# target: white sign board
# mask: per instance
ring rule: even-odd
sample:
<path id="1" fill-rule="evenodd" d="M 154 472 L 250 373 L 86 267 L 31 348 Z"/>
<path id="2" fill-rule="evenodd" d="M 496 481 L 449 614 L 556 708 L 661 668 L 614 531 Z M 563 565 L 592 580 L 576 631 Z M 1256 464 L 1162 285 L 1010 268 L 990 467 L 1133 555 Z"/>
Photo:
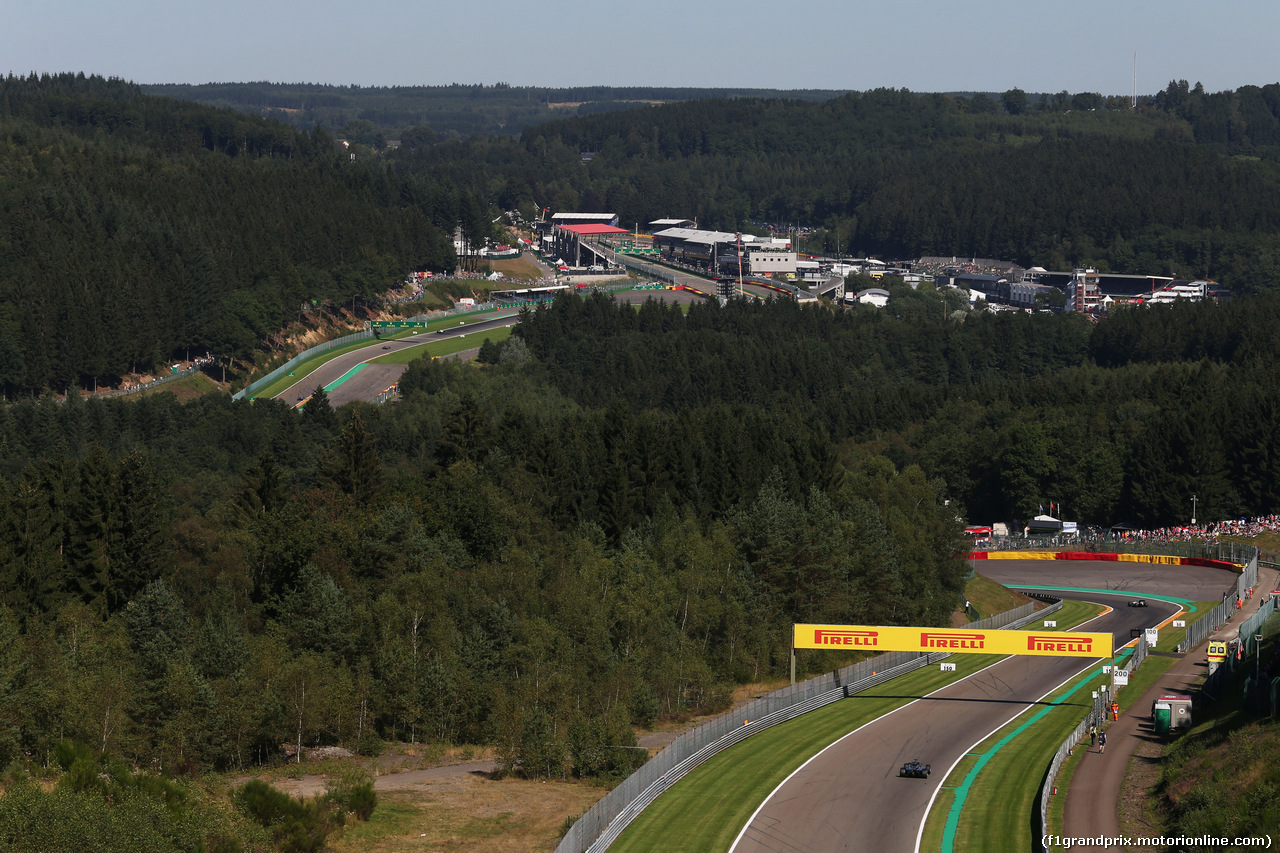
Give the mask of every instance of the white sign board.
<path id="1" fill-rule="evenodd" d="M 1185 628 L 1186 624 L 1185 620 L 1174 620 L 1172 623 L 1172 627 L 1177 628 Z"/>
<path id="2" fill-rule="evenodd" d="M 1158 628 L 1147 628 L 1145 631 L 1145 635 L 1148 646 L 1155 646 L 1158 641 Z"/>
<path id="3" fill-rule="evenodd" d="M 944 663 L 946 662 L 940 664 L 940 670 L 944 672 L 954 672 L 956 669 L 956 663 Z"/>
<path id="4" fill-rule="evenodd" d="M 1117 687 L 1123 687 L 1128 685 L 1129 681 L 1129 673 L 1125 670 L 1117 668 L 1113 671 L 1114 681 L 1114 685 Z"/>
<path id="5" fill-rule="evenodd" d="M 1049 628 L 1056 628 L 1057 624 L 1056 620 L 1044 620 L 1044 627 Z"/>

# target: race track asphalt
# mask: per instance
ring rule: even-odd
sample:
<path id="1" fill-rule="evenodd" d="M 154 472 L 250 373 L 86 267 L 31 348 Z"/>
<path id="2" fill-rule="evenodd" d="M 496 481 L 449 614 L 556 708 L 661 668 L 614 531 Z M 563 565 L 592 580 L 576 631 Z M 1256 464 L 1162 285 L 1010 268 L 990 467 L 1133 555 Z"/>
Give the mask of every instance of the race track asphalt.
<path id="1" fill-rule="evenodd" d="M 400 364 L 373 364 L 368 362 L 387 354 L 405 349 L 421 348 L 428 343 L 456 336 L 475 336 L 478 346 L 484 337 L 483 332 L 504 326 L 513 325 L 518 319 L 517 315 L 466 323 L 443 335 L 432 333 L 375 344 L 346 353 L 326 362 L 275 396 L 291 404 L 312 394 L 319 385 L 328 386 L 359 366 L 360 370 L 327 394 L 334 409 L 348 402 L 374 400 L 379 394 L 397 381 L 408 365 Z"/>
<path id="2" fill-rule="evenodd" d="M 877 851 L 903 853 L 914 850 L 928 807 L 951 767 L 987 736 L 1078 673 L 1103 662 L 1074 658 L 1011 657 L 969 678 L 916 701 L 843 737 L 781 784 L 754 815 L 732 849 L 738 853 L 814 853 L 818 851 Z M 1099 601 L 1115 608 L 1077 630 L 1113 633 L 1116 648 L 1128 642 L 1130 629 L 1147 627 L 1165 619 L 1172 609 L 1154 602 L 1146 609 L 1125 607 L 1127 600 L 1139 594 L 1161 594 L 1202 601 L 1218 599 L 1235 575 L 1214 569 L 1084 561 L 994 561 L 975 561 L 977 571 L 1005 585 L 1033 584 L 1038 587 L 1090 588 L 1112 591 L 1104 594 L 1070 593 L 1071 598 Z M 933 774 L 926 780 L 897 777 L 902 763 L 914 759 L 933 765 Z M 1038 784 L 1040 772 L 1028 777 L 1028 784 Z M 852 707 L 857 698 L 842 700 Z"/>
<path id="3" fill-rule="evenodd" d="M 512 314 L 504 317 L 469 322 L 441 335 L 434 332 L 360 348 L 329 360 L 275 396 L 291 405 L 311 395 L 319 385 L 328 386 L 353 370 L 360 368 L 341 384 L 327 392 L 332 407 L 337 408 L 348 402 L 375 400 L 384 391 L 397 382 L 407 367 L 403 364 L 376 364 L 371 362 L 384 355 L 404 349 L 419 348 L 430 342 L 456 336 L 474 336 L 478 346 L 483 340 L 485 331 L 516 324 L 519 315 Z M 625 291 L 615 294 L 616 299 L 631 304 L 640 304 L 650 299 L 668 303 L 687 304 L 706 298 L 690 292 L 654 290 L 650 291 Z M 468 350 L 448 357 L 474 357 L 475 350 Z"/>

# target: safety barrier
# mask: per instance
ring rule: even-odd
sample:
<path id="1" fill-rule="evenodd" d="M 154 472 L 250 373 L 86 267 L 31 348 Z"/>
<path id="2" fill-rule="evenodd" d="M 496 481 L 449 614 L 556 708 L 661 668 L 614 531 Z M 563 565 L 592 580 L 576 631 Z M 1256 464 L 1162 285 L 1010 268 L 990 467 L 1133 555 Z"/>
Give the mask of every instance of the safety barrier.
<path id="1" fill-rule="evenodd" d="M 1255 554 L 1245 565 L 1243 570 L 1232 587 L 1224 593 L 1224 601 L 1206 615 L 1188 627 L 1184 640 L 1178 645 L 1176 651 L 1182 653 L 1196 647 L 1226 623 L 1237 610 L 1236 601 L 1246 599 L 1247 590 L 1257 585 L 1258 561 L 1255 548 Z"/>
<path id="2" fill-rule="evenodd" d="M 633 819 L 670 786 L 717 753 L 758 732 L 839 700 L 845 696 L 943 659 L 948 655 L 893 651 L 774 692 L 681 735 L 575 821 L 557 847 L 555 853 L 596 853 L 607 849 Z M 1018 628 L 1061 607 L 1061 602 L 1036 612 L 1033 602 L 971 624 L 974 629 Z"/>
<path id="3" fill-rule="evenodd" d="M 316 355 L 330 350 L 373 337 L 372 331 L 367 329 L 360 332 L 336 338 L 305 350 L 292 358 L 282 365 L 232 395 L 233 400 L 238 400 L 252 395 L 262 388 L 266 387 L 284 375 L 303 362 Z"/>
<path id="4" fill-rule="evenodd" d="M 1176 648 L 1179 653 L 1195 648 L 1225 623 L 1236 610 L 1235 596 L 1243 597 L 1247 589 L 1257 585 L 1258 551 L 1250 546 L 1235 546 L 1231 543 L 1225 543 L 1234 547 L 1227 549 L 1229 554 L 1245 558 L 1243 569 L 1224 596 L 1224 601 L 1203 617 L 1187 627 L 1185 638 Z M 1035 838 L 1036 849 L 1041 852 L 1046 849 L 1041 842 L 1049 832 L 1048 811 L 1050 797 L 1055 791 L 1055 781 L 1062 764 L 1090 727 L 1106 719 L 1105 696 L 1095 696 L 1091 710 L 1064 741 L 1049 765 L 1040 792 L 1039 812 L 1040 822 Z M 1122 669 L 1128 674 L 1135 672 L 1147 658 L 1149 651 L 1145 636 L 1141 636 L 1136 645 L 1133 656 Z M 1240 624 L 1242 642 L 1246 632 L 1251 639 L 1271 612 L 1264 607 Z M 1160 543 L 1160 547 L 1191 545 L 1195 543 Z M 1218 556 L 1205 558 L 1217 561 L 1228 559 L 1219 552 Z"/>
<path id="5" fill-rule="evenodd" d="M 982 548 L 986 552 L 1020 551 L 1040 552 L 1066 550 L 1099 554 L 1136 555 L 1161 555 L 1182 557 L 1190 559 L 1212 559 L 1241 565 L 1258 559 L 1259 553 L 1257 547 L 1230 542 L 1219 543 L 1215 542 L 1172 541 L 1166 542 L 1079 537 L 1073 535 L 1048 537 L 996 537 Z"/>

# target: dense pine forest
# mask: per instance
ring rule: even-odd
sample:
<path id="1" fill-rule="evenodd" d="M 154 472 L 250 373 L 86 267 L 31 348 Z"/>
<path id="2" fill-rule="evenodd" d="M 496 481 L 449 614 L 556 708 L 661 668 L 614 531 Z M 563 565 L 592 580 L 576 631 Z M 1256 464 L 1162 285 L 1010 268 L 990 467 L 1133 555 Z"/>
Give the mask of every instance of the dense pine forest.
<path id="1" fill-rule="evenodd" d="M 629 229 L 663 217 L 691 218 L 707 229 L 759 231 L 754 222 L 817 229 L 810 251 L 907 259 L 929 256 L 1001 258 L 1055 270 L 1087 265 L 1114 272 L 1212 279 L 1243 293 L 1280 286 L 1280 83 L 1211 95 L 1175 82 L 1133 112 L 1097 95 L 1053 96 L 1031 103 L 1008 96 L 1004 107 L 993 100 L 887 90 L 848 94 L 819 103 L 772 98 L 708 100 L 556 121 L 527 127 L 519 140 L 486 138 L 398 152 L 407 168 L 467 183 L 469 174 L 507 208 L 610 211 Z"/>
<path id="2" fill-rule="evenodd" d="M 219 394 L 182 406 L 166 393 L 136 401 L 23 402 L 0 409 L 5 484 L 0 509 L 6 651 L 5 760 L 44 761 L 58 740 L 71 737 L 113 754 L 175 770 L 243 766 L 274 758 L 281 742 L 375 744 L 381 738 L 498 744 L 513 770 L 595 776 L 624 769 L 589 762 L 591 738 L 612 740 L 661 716 L 722 709 L 734 684 L 783 674 L 791 621 L 943 623 L 955 606 L 965 568 L 954 554 L 961 517 L 1021 519 L 1052 498 L 1082 522 L 1168 523 L 1182 517 L 1187 493 L 1198 492 L 1205 518 L 1271 511 L 1275 505 L 1276 390 L 1277 297 L 1131 312 L 1106 325 L 1044 314 L 943 318 L 935 310 L 838 313 L 781 302 L 694 306 L 687 315 L 651 302 L 638 312 L 601 297 L 565 299 L 530 314 L 484 369 L 435 361 L 412 365 L 396 405 L 292 410 L 274 402 L 234 403 Z"/>
<path id="3" fill-rule="evenodd" d="M 1214 279 L 1239 293 L 1261 292 L 1280 284 L 1280 83 L 1212 95 L 1176 82 L 1132 112 L 1098 95 L 974 98 L 881 90 L 818 100 L 742 97 L 679 103 L 540 123 L 512 136 L 441 137 L 424 127 L 394 151 L 359 142 L 344 150 L 323 127 L 306 131 L 233 111 L 148 95 L 131 83 L 79 75 L 0 79 L 0 159 L 7 175 L 0 205 L 0 387 L 6 397 L 118 383 L 121 376 L 158 370 L 180 353 L 205 352 L 233 362 L 233 376 L 260 344 L 307 308 L 370 305 L 411 269 L 449 270 L 457 263 L 450 241 L 456 226 L 471 244 L 483 243 L 502 209 L 608 210 L 636 226 L 665 215 L 695 218 L 705 227 L 748 230 L 756 221 L 816 228 L 809 249 L 905 258 L 927 255 L 1001 258 L 1058 269 L 1087 264 L 1111 271 Z"/>
<path id="4" fill-rule="evenodd" d="M 225 107 L 279 121 L 309 131 L 317 125 L 350 140 L 379 149 L 394 141 L 409 145 L 424 139 L 469 137 L 473 135 L 519 135 L 525 126 L 563 117 L 639 108 L 665 103 L 713 98 L 781 97 L 824 100 L 842 93 L 818 90 L 785 91 L 752 89 L 587 86 L 563 88 L 515 86 L 504 83 L 477 85 L 364 87 L 317 84 L 294 84 L 261 81 L 244 83 L 172 84 L 146 84 L 141 87 L 147 94 L 192 101 L 216 107 Z"/>
<path id="5" fill-rule="evenodd" d="M 1271 288 L 1273 142 L 1201 139 L 1192 110 L 1217 98 L 1172 86 L 1186 100 L 1134 115 L 1050 106 L 1018 115 L 896 92 L 811 103 L 711 101 L 695 136 L 692 109 L 676 106 L 548 124 L 521 140 L 440 141 L 382 156 L 337 151 L 328 135 L 151 96 L 124 82 L 71 76 L 6 79 L 0 87 L 0 383 L 16 401 L 0 406 L 0 764 L 10 774 L 0 801 L 0 848 L 42 827 L 45 850 L 98 831 L 105 850 L 144 836 L 152 849 L 306 848 L 332 812 L 278 802 L 260 788 L 240 788 L 233 812 L 201 802 L 184 779 L 284 761 L 284 746 L 344 745 L 369 756 L 391 741 L 492 745 L 505 773 L 611 782 L 633 768 L 635 727 L 727 709 L 735 688 L 785 676 L 792 621 L 946 625 L 962 596 L 962 521 L 1021 521 L 1051 500 L 1081 524 L 1163 525 L 1184 519 L 1192 492 L 1205 519 L 1277 511 L 1280 296 Z M 718 210 L 724 225 L 759 214 L 754 190 L 772 184 L 779 215 L 813 204 L 848 241 L 924 247 L 920 222 L 953 222 L 902 189 L 921 180 L 965 207 L 938 246 L 1000 245 L 1024 210 L 1059 249 L 1099 263 L 1119 258 L 1117 233 L 1141 263 L 1248 265 L 1234 301 L 1123 310 L 1098 323 L 1073 315 L 970 312 L 929 289 L 894 288 L 886 310 L 772 302 L 624 307 L 601 295 L 565 298 L 527 313 L 509 341 L 484 346 L 478 365 L 419 360 L 406 371 L 396 403 L 331 408 L 320 391 L 303 410 L 214 393 L 182 405 L 170 394 L 109 400 L 34 395 L 162 362 L 187 344 L 247 357 L 308 301 L 370 300 L 410 268 L 452 265 L 451 229 L 484 235 L 494 206 L 556 198 L 648 216 Z M 844 661 L 801 655 L 801 670 L 831 669 Z M 1156 183 L 1118 184 L 1122 164 Z M 760 132 L 744 132 L 736 108 L 748 108 Z M 1031 198 L 1049 191 L 1067 210 Z M 1106 209 L 1071 202 L 1091 193 Z M 341 808 L 360 811 L 354 788 Z"/>
<path id="6" fill-rule="evenodd" d="M 410 269 L 450 269 L 456 264 L 451 239 L 455 224 L 487 223 L 468 194 L 442 184 L 402 180 L 378 164 L 351 160 L 322 129 L 310 134 L 232 112 L 148 96 L 123 81 L 66 76 L 0 79 L 0 326 L 0 388 L 9 396 L 113 382 L 124 374 L 159 369 L 182 351 L 244 359 L 307 305 L 375 299 Z"/>

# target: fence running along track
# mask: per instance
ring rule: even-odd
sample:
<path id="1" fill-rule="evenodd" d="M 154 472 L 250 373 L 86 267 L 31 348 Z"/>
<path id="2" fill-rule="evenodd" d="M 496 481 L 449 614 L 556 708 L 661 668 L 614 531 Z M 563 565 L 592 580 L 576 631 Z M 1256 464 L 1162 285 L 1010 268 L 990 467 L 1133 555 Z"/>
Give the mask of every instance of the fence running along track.
<path id="1" fill-rule="evenodd" d="M 1177 647 L 1176 652 L 1183 653 L 1197 647 L 1225 623 L 1236 609 L 1235 600 L 1237 596 L 1243 597 L 1246 589 L 1256 585 L 1259 560 L 1257 548 L 1228 543 L 1224 546 L 1197 545 L 1192 548 L 1199 553 L 1184 554 L 1185 547 L 1193 543 L 1168 543 L 1173 556 L 1201 556 L 1234 562 L 1245 557 L 1244 569 L 1224 594 L 1224 601 L 1203 617 L 1187 627 L 1184 639 Z M 1035 833 L 1035 849 L 1041 852 L 1047 850 L 1041 842 L 1049 830 L 1048 815 L 1050 798 L 1054 791 L 1054 783 L 1063 763 L 1092 726 L 1106 719 L 1105 697 L 1095 697 L 1092 708 L 1063 742 L 1049 765 L 1040 790 L 1039 803 L 1039 831 Z M 1146 659 L 1149 650 L 1144 634 L 1137 642 L 1134 653 L 1123 669 L 1130 674 L 1136 671 Z M 1259 626 L 1270 614 L 1263 609 L 1241 625 L 1241 635 L 1248 629 L 1251 643 L 1254 621 Z M 1218 547 L 1217 556 L 1206 553 L 1214 547 Z M 1158 551 L 1145 550 L 1141 553 L 1162 554 Z"/>
<path id="2" fill-rule="evenodd" d="M 771 693 L 681 735 L 587 811 L 572 826 L 556 848 L 556 853 L 598 853 L 608 848 L 624 830 L 658 796 L 706 760 L 754 734 L 921 667 L 933 664 L 950 656 L 944 653 L 890 652 Z M 1036 612 L 1034 602 L 965 626 L 977 629 L 1017 629 L 1061 607 L 1061 602 Z"/>

